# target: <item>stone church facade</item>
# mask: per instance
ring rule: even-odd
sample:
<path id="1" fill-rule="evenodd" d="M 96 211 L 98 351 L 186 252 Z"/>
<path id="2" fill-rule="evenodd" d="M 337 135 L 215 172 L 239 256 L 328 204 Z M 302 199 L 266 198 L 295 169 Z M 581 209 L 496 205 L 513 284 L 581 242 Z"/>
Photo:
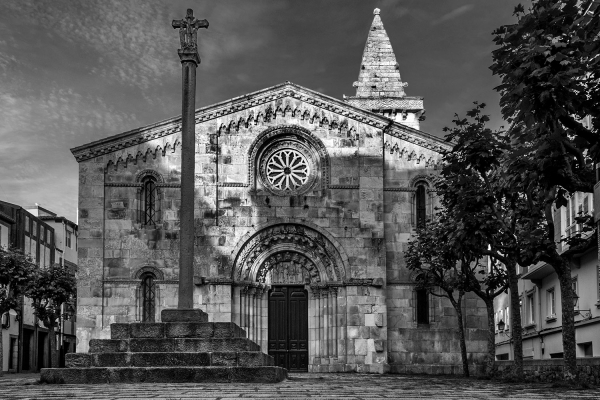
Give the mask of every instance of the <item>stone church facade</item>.
<path id="1" fill-rule="evenodd" d="M 416 226 L 432 213 L 436 202 L 429 176 L 435 173 L 447 143 L 418 129 L 423 112 L 423 98 L 406 96 L 392 47 L 376 10 L 361 63 L 356 95 L 339 100 L 288 82 L 197 110 L 196 120 L 194 304 L 209 314 L 210 321 L 235 322 L 279 364 L 294 370 L 327 371 L 456 373 L 461 371 L 456 319 L 449 302 L 415 290 L 414 278 L 406 268 L 402 254 Z M 176 308 L 178 287 L 181 125 L 178 117 L 72 149 L 79 164 L 79 251 L 77 326 L 78 352 L 86 352 L 91 338 L 109 338 L 111 322 L 159 321 L 161 309 Z M 481 363 L 486 347 L 485 306 L 471 297 L 465 301 L 468 348 L 474 364 Z"/>

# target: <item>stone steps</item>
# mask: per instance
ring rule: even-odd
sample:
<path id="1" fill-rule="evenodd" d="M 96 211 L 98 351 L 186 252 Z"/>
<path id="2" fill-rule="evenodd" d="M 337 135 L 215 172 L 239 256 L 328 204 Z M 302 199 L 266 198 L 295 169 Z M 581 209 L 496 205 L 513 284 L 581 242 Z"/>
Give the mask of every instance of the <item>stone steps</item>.
<path id="1" fill-rule="evenodd" d="M 272 357 L 259 351 L 250 351 L 248 352 L 173 352 L 169 353 L 159 352 L 145 352 L 133 353 L 129 352 L 113 353 L 74 353 L 66 354 L 65 360 L 67 368 L 113 367 L 163 367 L 172 366 L 176 367 L 183 366 L 237 366 L 246 367 L 269 366 L 275 365 Z"/>
<path id="2" fill-rule="evenodd" d="M 127 367 L 89 368 L 54 368 L 42 369 L 40 380 L 42 383 L 59 384 L 91 384 L 114 383 L 181 383 L 185 382 L 204 383 L 210 382 L 215 383 L 233 382 L 242 383 L 274 383 L 284 381 L 287 377 L 287 370 L 279 367 L 271 366 L 253 367 L 198 366 L 194 367 Z"/>
<path id="3" fill-rule="evenodd" d="M 224 339 L 204 338 L 140 338 L 138 339 L 91 339 L 89 343 L 90 353 L 140 352 L 214 352 L 231 351 L 235 352 L 242 351 L 260 351 L 260 346 L 246 338 L 228 338 Z"/>
<path id="4" fill-rule="evenodd" d="M 272 357 L 261 352 L 259 345 L 246 338 L 246 332 L 234 323 L 214 322 L 207 322 L 207 315 L 200 310 L 163 310 L 160 323 L 121 323 L 111 324 L 111 339 L 90 339 L 89 344 L 89 353 L 72 353 L 65 356 L 67 368 L 42 369 L 40 381 L 47 383 L 124 383 L 157 382 L 279 382 L 287 378 L 287 370 L 276 366 Z"/>
<path id="5" fill-rule="evenodd" d="M 121 323 L 111 324 L 111 339 L 155 338 L 246 338 L 246 332 L 234 323 L 222 322 L 168 322 L 166 323 L 135 323 L 125 324 Z"/>

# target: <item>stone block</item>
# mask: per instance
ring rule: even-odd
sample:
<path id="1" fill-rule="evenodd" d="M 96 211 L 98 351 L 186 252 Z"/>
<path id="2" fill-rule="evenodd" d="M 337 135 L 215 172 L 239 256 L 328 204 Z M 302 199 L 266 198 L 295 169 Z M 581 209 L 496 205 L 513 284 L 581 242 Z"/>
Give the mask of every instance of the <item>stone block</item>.
<path id="1" fill-rule="evenodd" d="M 149 353 L 131 353 L 131 365 L 137 367 L 158 367 L 162 366 L 166 367 L 181 366 L 206 366 L 210 365 L 211 358 L 210 353 L 162 353 L 153 352 Z"/>
<path id="2" fill-rule="evenodd" d="M 226 338 L 241 337 L 245 337 L 245 331 L 238 326 L 234 323 L 228 322 L 214 322 L 214 329 L 213 338 Z"/>
<path id="3" fill-rule="evenodd" d="M 354 354 L 357 356 L 363 356 L 367 355 L 367 339 L 355 339 L 354 342 Z"/>
<path id="4" fill-rule="evenodd" d="M 199 309 L 167 309 L 161 311 L 161 322 L 208 322 L 208 315 L 203 311 Z"/>
<path id="5" fill-rule="evenodd" d="M 214 352 L 210 353 L 211 355 L 211 364 L 209 365 L 216 366 L 236 366 L 238 361 L 236 352 L 230 352 L 224 351 L 226 352 Z"/>
<path id="6" fill-rule="evenodd" d="M 67 368 L 87 368 L 91 366 L 92 361 L 91 354 L 85 353 L 69 353 L 65 355 L 65 364 Z"/>
<path id="7" fill-rule="evenodd" d="M 125 352 L 129 350 L 129 340 L 98 339 L 91 339 L 89 342 L 89 348 L 90 353 L 104 353 Z"/>
<path id="8" fill-rule="evenodd" d="M 163 338 L 165 335 L 165 325 L 162 323 L 130 323 L 130 332 L 131 338 Z M 112 333 L 112 327 L 111 330 Z"/>
<path id="9" fill-rule="evenodd" d="M 168 338 L 209 338 L 213 337 L 214 328 L 214 324 L 209 322 L 196 323 L 194 322 L 173 322 L 171 323 L 165 323 L 165 336 Z"/>
<path id="10" fill-rule="evenodd" d="M 118 353 L 98 353 L 92 354 L 92 365 L 95 367 L 125 367 L 130 366 L 131 353 L 123 352 Z"/>

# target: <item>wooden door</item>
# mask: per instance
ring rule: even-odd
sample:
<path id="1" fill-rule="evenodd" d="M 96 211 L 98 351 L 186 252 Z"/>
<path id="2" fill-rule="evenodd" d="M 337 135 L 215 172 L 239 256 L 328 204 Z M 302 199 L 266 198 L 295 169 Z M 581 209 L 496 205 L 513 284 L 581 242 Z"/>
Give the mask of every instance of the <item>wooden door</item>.
<path id="1" fill-rule="evenodd" d="M 275 365 L 280 366 L 292 371 L 308 371 L 308 298 L 307 293 L 302 287 L 284 286 L 276 286 L 269 293 L 269 328 L 268 353 L 275 358 Z"/>

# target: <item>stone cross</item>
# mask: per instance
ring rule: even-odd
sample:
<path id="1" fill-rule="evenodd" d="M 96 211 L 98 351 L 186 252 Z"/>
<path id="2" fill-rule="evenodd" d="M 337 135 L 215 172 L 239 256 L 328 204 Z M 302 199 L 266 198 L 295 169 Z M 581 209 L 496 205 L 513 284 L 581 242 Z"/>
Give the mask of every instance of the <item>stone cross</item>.
<path id="1" fill-rule="evenodd" d="M 195 105 L 196 83 L 196 69 L 201 60 L 197 50 L 197 29 L 202 28 L 208 28 L 208 20 L 195 20 L 192 9 L 188 9 L 186 17 L 181 20 L 173 20 L 172 26 L 179 29 L 181 46 L 178 52 L 182 66 L 182 119 L 181 184 L 180 236 L 179 282 L 178 305 L 178 312 L 183 313 L 189 313 L 194 314 L 193 305 L 194 277 L 194 198 L 195 174 Z"/>
<path id="2" fill-rule="evenodd" d="M 197 51 L 197 30 L 200 28 L 208 28 L 209 24 L 207 20 L 199 20 L 194 17 L 192 9 L 187 9 L 187 14 L 185 18 L 180 20 L 173 20 L 172 23 L 173 28 L 179 29 L 181 48 L 182 51 L 188 50 Z"/>

